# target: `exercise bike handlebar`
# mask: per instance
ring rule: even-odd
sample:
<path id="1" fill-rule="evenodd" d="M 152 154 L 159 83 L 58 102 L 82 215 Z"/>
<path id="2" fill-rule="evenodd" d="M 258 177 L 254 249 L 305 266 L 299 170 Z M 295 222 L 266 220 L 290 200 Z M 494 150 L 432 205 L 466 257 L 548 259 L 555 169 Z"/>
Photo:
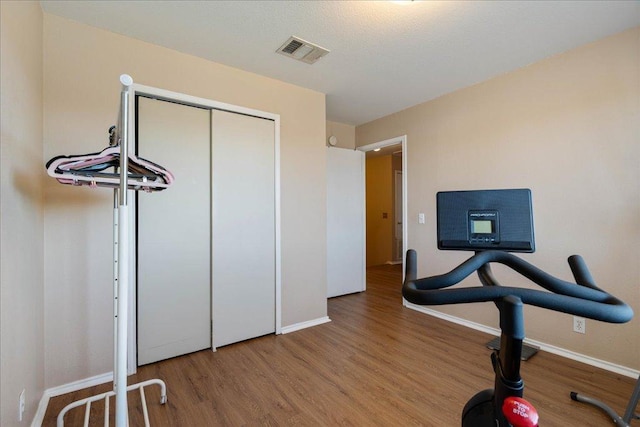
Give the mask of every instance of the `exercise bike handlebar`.
<path id="1" fill-rule="evenodd" d="M 408 250 L 406 258 L 406 274 L 402 292 L 405 299 L 412 303 L 422 305 L 438 305 L 495 301 L 510 295 L 518 297 L 526 304 L 597 320 L 612 323 L 625 323 L 633 317 L 633 311 L 629 305 L 597 287 L 583 259 L 578 255 L 570 256 L 568 261 L 576 283 L 568 282 L 557 278 L 543 271 L 531 264 L 507 252 L 492 250 L 479 252 L 446 274 L 417 279 L 417 253 L 413 250 Z M 503 264 L 527 278 L 547 291 L 516 287 L 503 286 L 489 273 L 488 264 L 493 262 Z M 478 270 L 481 270 L 484 286 L 449 289 L 443 289 L 454 285 Z"/>

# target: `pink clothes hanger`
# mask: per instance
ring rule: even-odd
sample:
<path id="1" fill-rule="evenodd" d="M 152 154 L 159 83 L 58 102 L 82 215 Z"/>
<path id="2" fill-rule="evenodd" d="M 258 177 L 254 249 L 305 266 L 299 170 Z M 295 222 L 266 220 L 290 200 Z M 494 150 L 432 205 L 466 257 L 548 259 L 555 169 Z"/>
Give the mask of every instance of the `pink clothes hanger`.
<path id="1" fill-rule="evenodd" d="M 49 160 L 46 165 L 48 175 L 56 179 L 63 184 L 76 185 L 81 186 L 117 188 L 120 184 L 120 175 L 117 171 L 120 159 L 120 147 L 116 145 L 108 147 L 100 152 L 81 155 L 57 156 Z M 128 171 L 127 184 L 130 190 L 159 191 L 169 187 L 175 178 L 171 172 L 161 166 L 130 153 L 128 159 Z M 113 126 L 110 130 L 111 139 L 113 143 Z M 104 172 L 110 168 L 114 168 L 112 172 Z"/>

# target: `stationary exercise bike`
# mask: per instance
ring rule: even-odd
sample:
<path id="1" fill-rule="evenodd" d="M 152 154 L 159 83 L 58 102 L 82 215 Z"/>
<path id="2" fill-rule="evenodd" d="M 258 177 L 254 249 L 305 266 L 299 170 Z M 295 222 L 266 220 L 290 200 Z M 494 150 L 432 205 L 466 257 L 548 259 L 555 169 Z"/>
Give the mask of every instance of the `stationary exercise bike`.
<path id="1" fill-rule="evenodd" d="M 473 256 L 446 274 L 417 279 L 417 253 L 410 249 L 406 255 L 406 275 L 402 293 L 405 299 L 411 303 L 422 305 L 438 305 L 483 302 L 494 302 L 500 313 L 500 349 L 493 352 L 491 359 L 495 376 L 494 388 L 479 392 L 468 401 L 462 412 L 462 427 L 532 427 L 538 425 L 538 415 L 533 405 L 523 399 L 524 383 L 520 375 L 520 365 L 524 336 L 523 304 L 529 304 L 548 309 L 611 323 L 625 323 L 633 317 L 633 311 L 629 306 L 596 286 L 582 258 L 577 255 L 571 256 L 568 261 L 576 283 L 571 283 L 552 276 L 509 252 L 531 252 L 535 251 L 530 191 L 526 189 L 449 192 L 437 193 L 438 249 L 476 251 Z M 490 262 L 503 264 L 546 290 L 502 286 L 491 272 Z M 460 282 L 475 271 L 483 286 L 446 289 Z"/>

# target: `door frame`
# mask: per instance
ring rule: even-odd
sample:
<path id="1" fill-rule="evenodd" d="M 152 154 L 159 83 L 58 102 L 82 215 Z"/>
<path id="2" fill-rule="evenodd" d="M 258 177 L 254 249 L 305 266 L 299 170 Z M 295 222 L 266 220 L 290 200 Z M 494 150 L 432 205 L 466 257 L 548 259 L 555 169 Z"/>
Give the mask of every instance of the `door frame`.
<path id="1" fill-rule="evenodd" d="M 394 170 L 394 220 L 397 222 L 394 225 L 394 236 L 397 240 L 398 236 L 397 230 L 398 210 L 398 206 L 402 212 L 402 218 L 404 215 L 402 194 L 398 194 L 397 189 L 398 182 L 400 182 L 401 190 L 404 188 L 404 184 L 402 180 L 402 170 Z M 401 252 L 399 257 L 397 258 L 394 257 L 394 262 L 399 260 L 402 261 L 403 254 L 404 252 L 404 248 L 401 248 Z M 404 229 L 404 222 L 401 222 L 402 225 L 401 230 L 400 237 L 404 242 L 404 237 L 403 233 Z M 398 248 L 396 243 L 394 249 L 396 253 Z"/>
<path id="2" fill-rule="evenodd" d="M 365 152 L 371 151 L 393 145 L 401 144 L 402 148 L 402 206 L 403 210 L 402 219 L 402 236 L 403 240 L 402 259 L 402 263 L 404 266 L 408 243 L 408 214 L 407 203 L 408 205 L 407 176 L 408 169 L 407 160 L 407 134 L 361 146 L 355 149 Z M 366 155 L 363 161 L 363 179 L 365 191 L 365 195 L 363 214 L 365 216 L 364 225 L 364 229 L 365 237 L 363 251 L 363 274 L 366 279 L 366 190 Z M 403 281 L 404 279 L 404 267 L 403 269 Z"/>
<path id="3" fill-rule="evenodd" d="M 129 105 L 129 123 L 128 134 L 131 150 L 137 147 L 136 134 L 135 100 L 138 95 L 154 99 L 177 103 L 183 105 L 231 112 L 274 121 L 274 193 L 275 217 L 275 334 L 282 334 L 282 316 L 281 309 L 282 305 L 281 260 L 281 214 L 280 141 L 280 115 L 180 93 L 134 83 L 130 88 Z M 135 217 L 137 213 L 137 207 L 134 202 L 129 212 L 132 236 L 129 243 L 129 263 L 130 267 L 129 281 L 132 285 L 129 290 L 128 336 L 127 351 L 127 374 L 131 375 L 137 372 L 136 354 L 137 350 L 137 305 L 136 298 L 137 288 L 136 275 L 136 238 Z M 212 351 L 216 351 L 213 345 L 213 326 L 211 332 Z M 213 287 L 211 297 L 211 310 L 213 310 Z M 132 196 L 129 200 L 136 200 Z"/>

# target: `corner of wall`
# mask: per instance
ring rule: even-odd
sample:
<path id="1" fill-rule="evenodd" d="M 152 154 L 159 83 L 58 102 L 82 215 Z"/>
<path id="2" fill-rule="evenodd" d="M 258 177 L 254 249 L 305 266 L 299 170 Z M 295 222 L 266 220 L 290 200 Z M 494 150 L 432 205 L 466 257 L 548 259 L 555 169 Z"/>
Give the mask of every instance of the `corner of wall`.
<path id="1" fill-rule="evenodd" d="M 327 121 L 326 124 L 326 137 L 327 139 L 326 144 L 328 144 L 328 138 L 332 136 L 336 137 L 337 142 L 335 146 L 341 148 L 354 149 L 356 148 L 355 133 L 355 126 L 350 125 L 337 122 Z"/>

